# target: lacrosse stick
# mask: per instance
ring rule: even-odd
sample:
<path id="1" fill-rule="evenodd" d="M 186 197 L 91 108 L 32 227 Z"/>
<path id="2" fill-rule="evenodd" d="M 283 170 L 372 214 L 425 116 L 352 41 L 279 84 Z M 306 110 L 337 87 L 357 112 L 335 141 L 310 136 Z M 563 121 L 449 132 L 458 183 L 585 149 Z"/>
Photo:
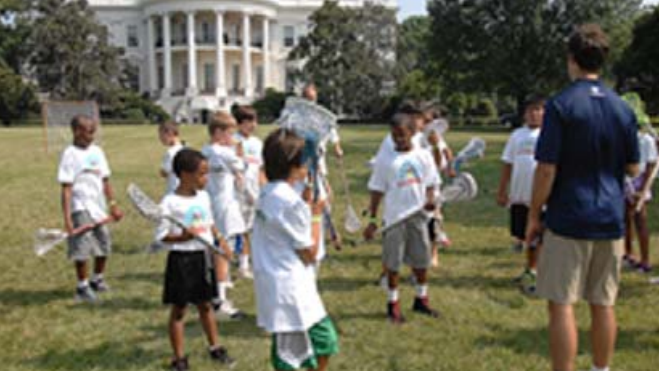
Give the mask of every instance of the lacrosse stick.
<path id="1" fill-rule="evenodd" d="M 482 139 L 478 137 L 472 137 L 468 143 L 458 154 L 455 158 L 453 162 L 453 166 L 456 172 L 459 173 L 462 165 L 466 164 L 470 160 L 483 157 L 486 147 L 486 142 Z"/>
<path id="2" fill-rule="evenodd" d="M 407 216 L 393 223 L 384 226 L 376 230 L 374 234 L 383 234 L 395 227 L 404 223 L 413 218 L 418 216 L 422 216 L 428 219 L 428 212 L 425 207 L 418 209 L 411 213 Z M 372 241 L 364 238 L 359 239 L 351 241 L 350 243 L 353 247 L 359 244 L 361 244 Z"/>
<path id="3" fill-rule="evenodd" d="M 73 230 L 71 235 L 60 229 L 39 228 L 34 235 L 34 245 L 33 245 L 35 254 L 39 257 L 43 256 L 70 237 L 80 235 L 97 227 L 112 222 L 114 218 L 108 218 L 99 222 L 81 226 Z"/>
<path id="4" fill-rule="evenodd" d="M 183 229 L 187 229 L 187 226 L 181 221 L 170 215 L 164 213 L 158 204 L 157 204 L 136 185 L 132 183 L 128 185 L 127 192 L 131 202 L 140 215 L 153 223 L 159 223 L 164 220 L 168 221 Z M 210 241 L 207 240 L 201 236 L 195 235 L 194 239 L 199 242 L 212 251 L 220 255 L 226 255 L 224 251 Z"/>
<path id="5" fill-rule="evenodd" d="M 476 181 L 470 173 L 466 172 L 462 172 L 457 175 L 448 185 L 442 188 L 441 193 L 441 201 L 444 203 L 451 203 L 462 202 L 472 200 L 478 195 L 478 186 Z"/>
<path id="6" fill-rule="evenodd" d="M 342 158 L 339 158 L 338 160 L 341 179 L 343 184 L 346 201 L 346 205 L 344 227 L 346 231 L 352 234 L 356 233 L 362 229 L 362 225 L 361 221 L 353 207 L 351 197 L 348 180 L 345 171 L 344 163 Z"/>

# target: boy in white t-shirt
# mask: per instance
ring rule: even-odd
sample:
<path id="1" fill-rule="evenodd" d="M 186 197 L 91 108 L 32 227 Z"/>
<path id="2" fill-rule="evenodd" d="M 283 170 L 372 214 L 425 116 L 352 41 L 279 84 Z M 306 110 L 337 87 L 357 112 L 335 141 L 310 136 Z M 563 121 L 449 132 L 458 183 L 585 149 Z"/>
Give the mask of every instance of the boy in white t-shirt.
<path id="1" fill-rule="evenodd" d="M 523 243 L 525 239 L 527 220 L 531 199 L 535 169 L 537 164 L 535 157 L 535 150 L 544 117 L 544 109 L 545 101 L 543 97 L 537 96 L 531 96 L 525 103 L 525 109 L 524 113 L 525 125 L 512 133 L 506 145 L 501 159 L 503 163 L 497 196 L 497 203 L 503 207 L 510 207 L 510 233 L 516 241 L 515 249 L 519 251 L 523 250 Z M 535 289 L 535 282 L 537 258 L 541 245 L 540 241 L 527 247 L 527 262 L 523 273 L 515 279 L 515 282 L 522 284 L 524 292 L 533 293 Z"/>
<path id="2" fill-rule="evenodd" d="M 207 161 L 200 152 L 190 149 L 182 149 L 173 159 L 172 170 L 181 181 L 173 193 L 166 194 L 160 204 L 161 210 L 185 224 L 185 230 L 165 219 L 157 226 L 155 233 L 155 240 L 167 246 L 169 251 L 164 282 L 163 303 L 171 306 L 168 328 L 170 340 L 174 355 L 170 365 L 172 370 L 179 371 L 189 370 L 188 358 L 184 354 L 184 319 L 187 305 L 192 304 L 197 307 L 201 324 L 209 344 L 208 352 L 212 360 L 220 364 L 230 366 L 235 363 L 225 348 L 219 345 L 218 333 L 211 303 L 215 286 L 205 245 L 194 239 L 200 237 L 208 241 L 216 241 L 230 258 L 231 251 L 214 224 L 209 195 L 203 189 L 207 182 L 209 167 Z"/>
<path id="3" fill-rule="evenodd" d="M 421 149 L 413 149 L 411 140 L 414 133 L 414 119 L 411 115 L 396 114 L 391 122 L 391 134 L 396 147 L 396 154 L 388 160 L 381 158 L 376 162 L 368 186 L 371 194 L 370 211 L 371 221 L 364 232 L 364 237 L 368 240 L 373 238 L 378 227 L 376 218 L 380 202 L 384 199 L 384 223 L 386 230 L 383 236 L 383 263 L 386 269 L 388 280 L 388 293 L 387 316 L 391 322 L 399 324 L 405 321 L 401 313 L 398 295 L 399 272 L 403 262 L 412 267 L 416 280 L 416 294 L 412 310 L 416 312 L 438 318 L 438 312 L 429 307 L 427 273 L 431 259 L 431 249 L 427 224 L 428 220 L 427 211 L 433 211 L 435 207 L 435 189 L 439 182 L 439 177 L 433 159 L 428 151 Z"/>
<path id="4" fill-rule="evenodd" d="M 246 169 L 244 175 L 244 184 L 242 190 L 239 190 L 241 211 L 242 211 L 246 229 L 246 233 L 238 237 L 241 246 L 239 260 L 239 272 L 242 277 L 247 278 L 253 278 L 249 268 L 250 245 L 250 238 L 249 234 L 253 227 L 256 203 L 260 190 L 261 185 L 265 183 L 265 176 L 263 172 L 263 160 L 262 156 L 263 144 L 261 140 L 253 135 L 258 125 L 258 116 L 256 110 L 250 106 L 238 106 L 234 112 L 234 116 L 237 122 L 238 130 L 233 138 L 242 146 L 243 158 L 246 165 Z"/>
<path id="5" fill-rule="evenodd" d="M 327 369 L 329 357 L 338 352 L 338 334 L 325 309 L 316 284 L 315 266 L 321 234 L 323 201 L 308 205 L 294 187 L 297 183 L 306 181 L 307 173 L 303 151 L 305 141 L 291 130 L 279 129 L 269 135 L 264 144 L 265 171 L 269 182 L 263 187 L 258 203 L 253 235 L 253 259 L 258 325 L 273 334 L 272 365 L 275 370 L 292 370 L 300 368 L 323 371 Z"/>
<path id="6" fill-rule="evenodd" d="M 246 228 L 238 199 L 237 187 L 241 186 L 244 181 L 242 174 L 245 170 L 245 165 L 240 153 L 236 153 L 236 142 L 233 138 L 234 131 L 237 125 L 233 116 L 225 112 L 217 112 L 212 118 L 208 126 L 208 131 L 210 138 L 210 143 L 203 148 L 202 152 L 208 160 L 210 170 L 208 183 L 206 187 L 211 199 L 211 203 L 215 225 L 226 239 L 235 245 L 235 238 L 245 233 Z M 236 308 L 227 297 L 227 289 L 231 287 L 228 261 L 215 257 L 218 292 L 218 296 L 214 302 L 217 312 L 225 314 L 234 319 L 244 318 L 244 314 Z M 238 152 L 242 152 L 239 147 Z"/>
<path id="7" fill-rule="evenodd" d="M 166 180 L 166 189 L 165 194 L 170 194 L 175 191 L 179 181 L 173 171 L 172 164 L 175 155 L 183 148 L 183 144 L 179 136 L 179 129 L 177 123 L 172 121 L 166 121 L 159 125 L 158 130 L 159 140 L 167 149 L 161 161 L 160 176 Z"/>
<path id="8" fill-rule="evenodd" d="M 73 118 L 71 124 L 73 135 L 73 144 L 66 148 L 62 154 L 58 172 L 58 181 L 61 185 L 61 201 L 66 232 L 73 236 L 68 239 L 68 256 L 75 264 L 75 269 L 78 282 L 76 290 L 76 299 L 80 301 L 94 302 L 97 298 L 95 293 L 109 290 L 103 276 L 108 257 L 111 252 L 111 241 L 106 222 L 110 220 L 120 221 L 124 215 L 117 205 L 109 179 L 111 172 L 103 150 L 93 143 L 97 125 L 92 118 L 81 115 Z M 90 283 L 87 278 L 88 272 L 87 260 L 94 258 L 94 274 Z M 106 212 L 108 204 L 110 213 Z"/>
<path id="9" fill-rule="evenodd" d="M 414 104 L 410 102 L 405 102 L 396 113 L 412 116 L 413 122 L 412 126 L 413 132 L 411 140 L 412 145 L 412 149 L 424 148 L 424 136 L 423 131 L 426 124 L 423 111 Z M 388 133 L 382 141 L 377 153 L 375 157 L 369 163 L 374 164 L 378 161 L 390 161 L 396 154 L 396 146 L 391 133 Z"/>

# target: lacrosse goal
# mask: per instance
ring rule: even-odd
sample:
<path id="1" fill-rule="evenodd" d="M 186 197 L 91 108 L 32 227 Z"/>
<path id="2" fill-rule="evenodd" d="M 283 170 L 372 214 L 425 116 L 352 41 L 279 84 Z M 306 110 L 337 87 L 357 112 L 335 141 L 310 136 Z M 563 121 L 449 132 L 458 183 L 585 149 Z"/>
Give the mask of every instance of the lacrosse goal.
<path id="1" fill-rule="evenodd" d="M 43 148 L 47 153 L 60 152 L 67 145 L 71 143 L 72 137 L 70 126 L 71 120 L 78 115 L 85 115 L 94 119 L 98 125 L 95 140 L 99 144 L 101 140 L 101 130 L 99 110 L 95 101 L 47 101 L 42 104 L 43 138 Z"/>

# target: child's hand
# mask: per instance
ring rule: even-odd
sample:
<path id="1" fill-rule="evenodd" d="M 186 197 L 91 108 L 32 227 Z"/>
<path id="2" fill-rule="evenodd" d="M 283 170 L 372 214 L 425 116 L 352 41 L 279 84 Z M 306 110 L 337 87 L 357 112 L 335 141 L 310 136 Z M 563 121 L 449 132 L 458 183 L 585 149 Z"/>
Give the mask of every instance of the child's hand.
<path id="1" fill-rule="evenodd" d="M 497 194 L 497 204 L 502 207 L 506 207 L 508 205 L 509 201 L 509 199 L 506 193 L 505 192 L 501 192 Z"/>
<path id="2" fill-rule="evenodd" d="M 224 238 L 221 237 L 216 239 L 216 246 L 218 246 L 224 253 L 224 257 L 229 261 L 233 259 L 233 252 L 232 250 Z"/>
<path id="3" fill-rule="evenodd" d="M 311 202 L 310 205 L 313 217 L 314 216 L 322 216 L 326 204 L 326 200 L 318 200 L 315 202 Z"/>
<path id="4" fill-rule="evenodd" d="M 372 240 L 375 236 L 375 234 L 377 230 L 377 226 L 375 223 L 371 222 L 364 231 L 363 234 L 364 239 L 368 241 Z"/>
<path id="5" fill-rule="evenodd" d="M 185 229 L 183 229 L 181 235 L 179 236 L 179 240 L 182 242 L 184 242 L 192 240 L 196 238 L 196 234 L 191 230 L 187 228 Z"/>
<path id="6" fill-rule="evenodd" d="M 424 204 L 424 209 L 427 211 L 435 211 L 436 207 L 435 203 L 431 201 L 427 201 L 425 205 Z"/>
<path id="7" fill-rule="evenodd" d="M 116 204 L 115 204 L 110 207 L 110 213 L 113 220 L 117 222 L 121 220 L 123 218 L 124 214 Z"/>
<path id="8" fill-rule="evenodd" d="M 431 130 L 429 133 L 428 138 L 428 143 L 433 147 L 434 147 L 438 146 L 439 142 L 439 136 L 435 130 Z"/>

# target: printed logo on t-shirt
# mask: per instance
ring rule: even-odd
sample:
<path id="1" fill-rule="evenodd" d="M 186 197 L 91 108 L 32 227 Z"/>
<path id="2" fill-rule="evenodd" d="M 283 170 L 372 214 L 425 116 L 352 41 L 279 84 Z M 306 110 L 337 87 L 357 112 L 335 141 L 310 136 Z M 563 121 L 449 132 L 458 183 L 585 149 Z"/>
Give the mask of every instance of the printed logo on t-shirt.
<path id="1" fill-rule="evenodd" d="M 534 156 L 535 154 L 535 150 L 537 142 L 537 139 L 533 138 L 530 138 L 523 140 L 519 147 L 519 149 L 517 155 L 524 156 L 522 155 L 530 156 Z"/>
<path id="2" fill-rule="evenodd" d="M 398 171 L 396 178 L 396 184 L 398 188 L 401 188 L 418 184 L 422 183 L 422 170 L 420 164 L 414 161 L 407 160 L 403 164 Z"/>
<path id="3" fill-rule="evenodd" d="M 599 98 L 604 97 L 604 94 L 598 86 L 592 86 L 590 90 L 590 94 L 592 97 L 596 97 Z"/>
<path id="4" fill-rule="evenodd" d="M 186 212 L 184 216 L 184 223 L 193 233 L 198 234 L 207 232 L 209 227 L 207 223 L 205 222 L 207 219 L 206 211 L 201 207 L 197 205 L 193 205 Z"/>
<path id="5" fill-rule="evenodd" d="M 101 163 L 101 159 L 99 155 L 95 153 L 91 153 L 85 157 L 83 172 L 92 172 L 95 174 L 100 175 L 101 170 L 100 169 Z"/>

